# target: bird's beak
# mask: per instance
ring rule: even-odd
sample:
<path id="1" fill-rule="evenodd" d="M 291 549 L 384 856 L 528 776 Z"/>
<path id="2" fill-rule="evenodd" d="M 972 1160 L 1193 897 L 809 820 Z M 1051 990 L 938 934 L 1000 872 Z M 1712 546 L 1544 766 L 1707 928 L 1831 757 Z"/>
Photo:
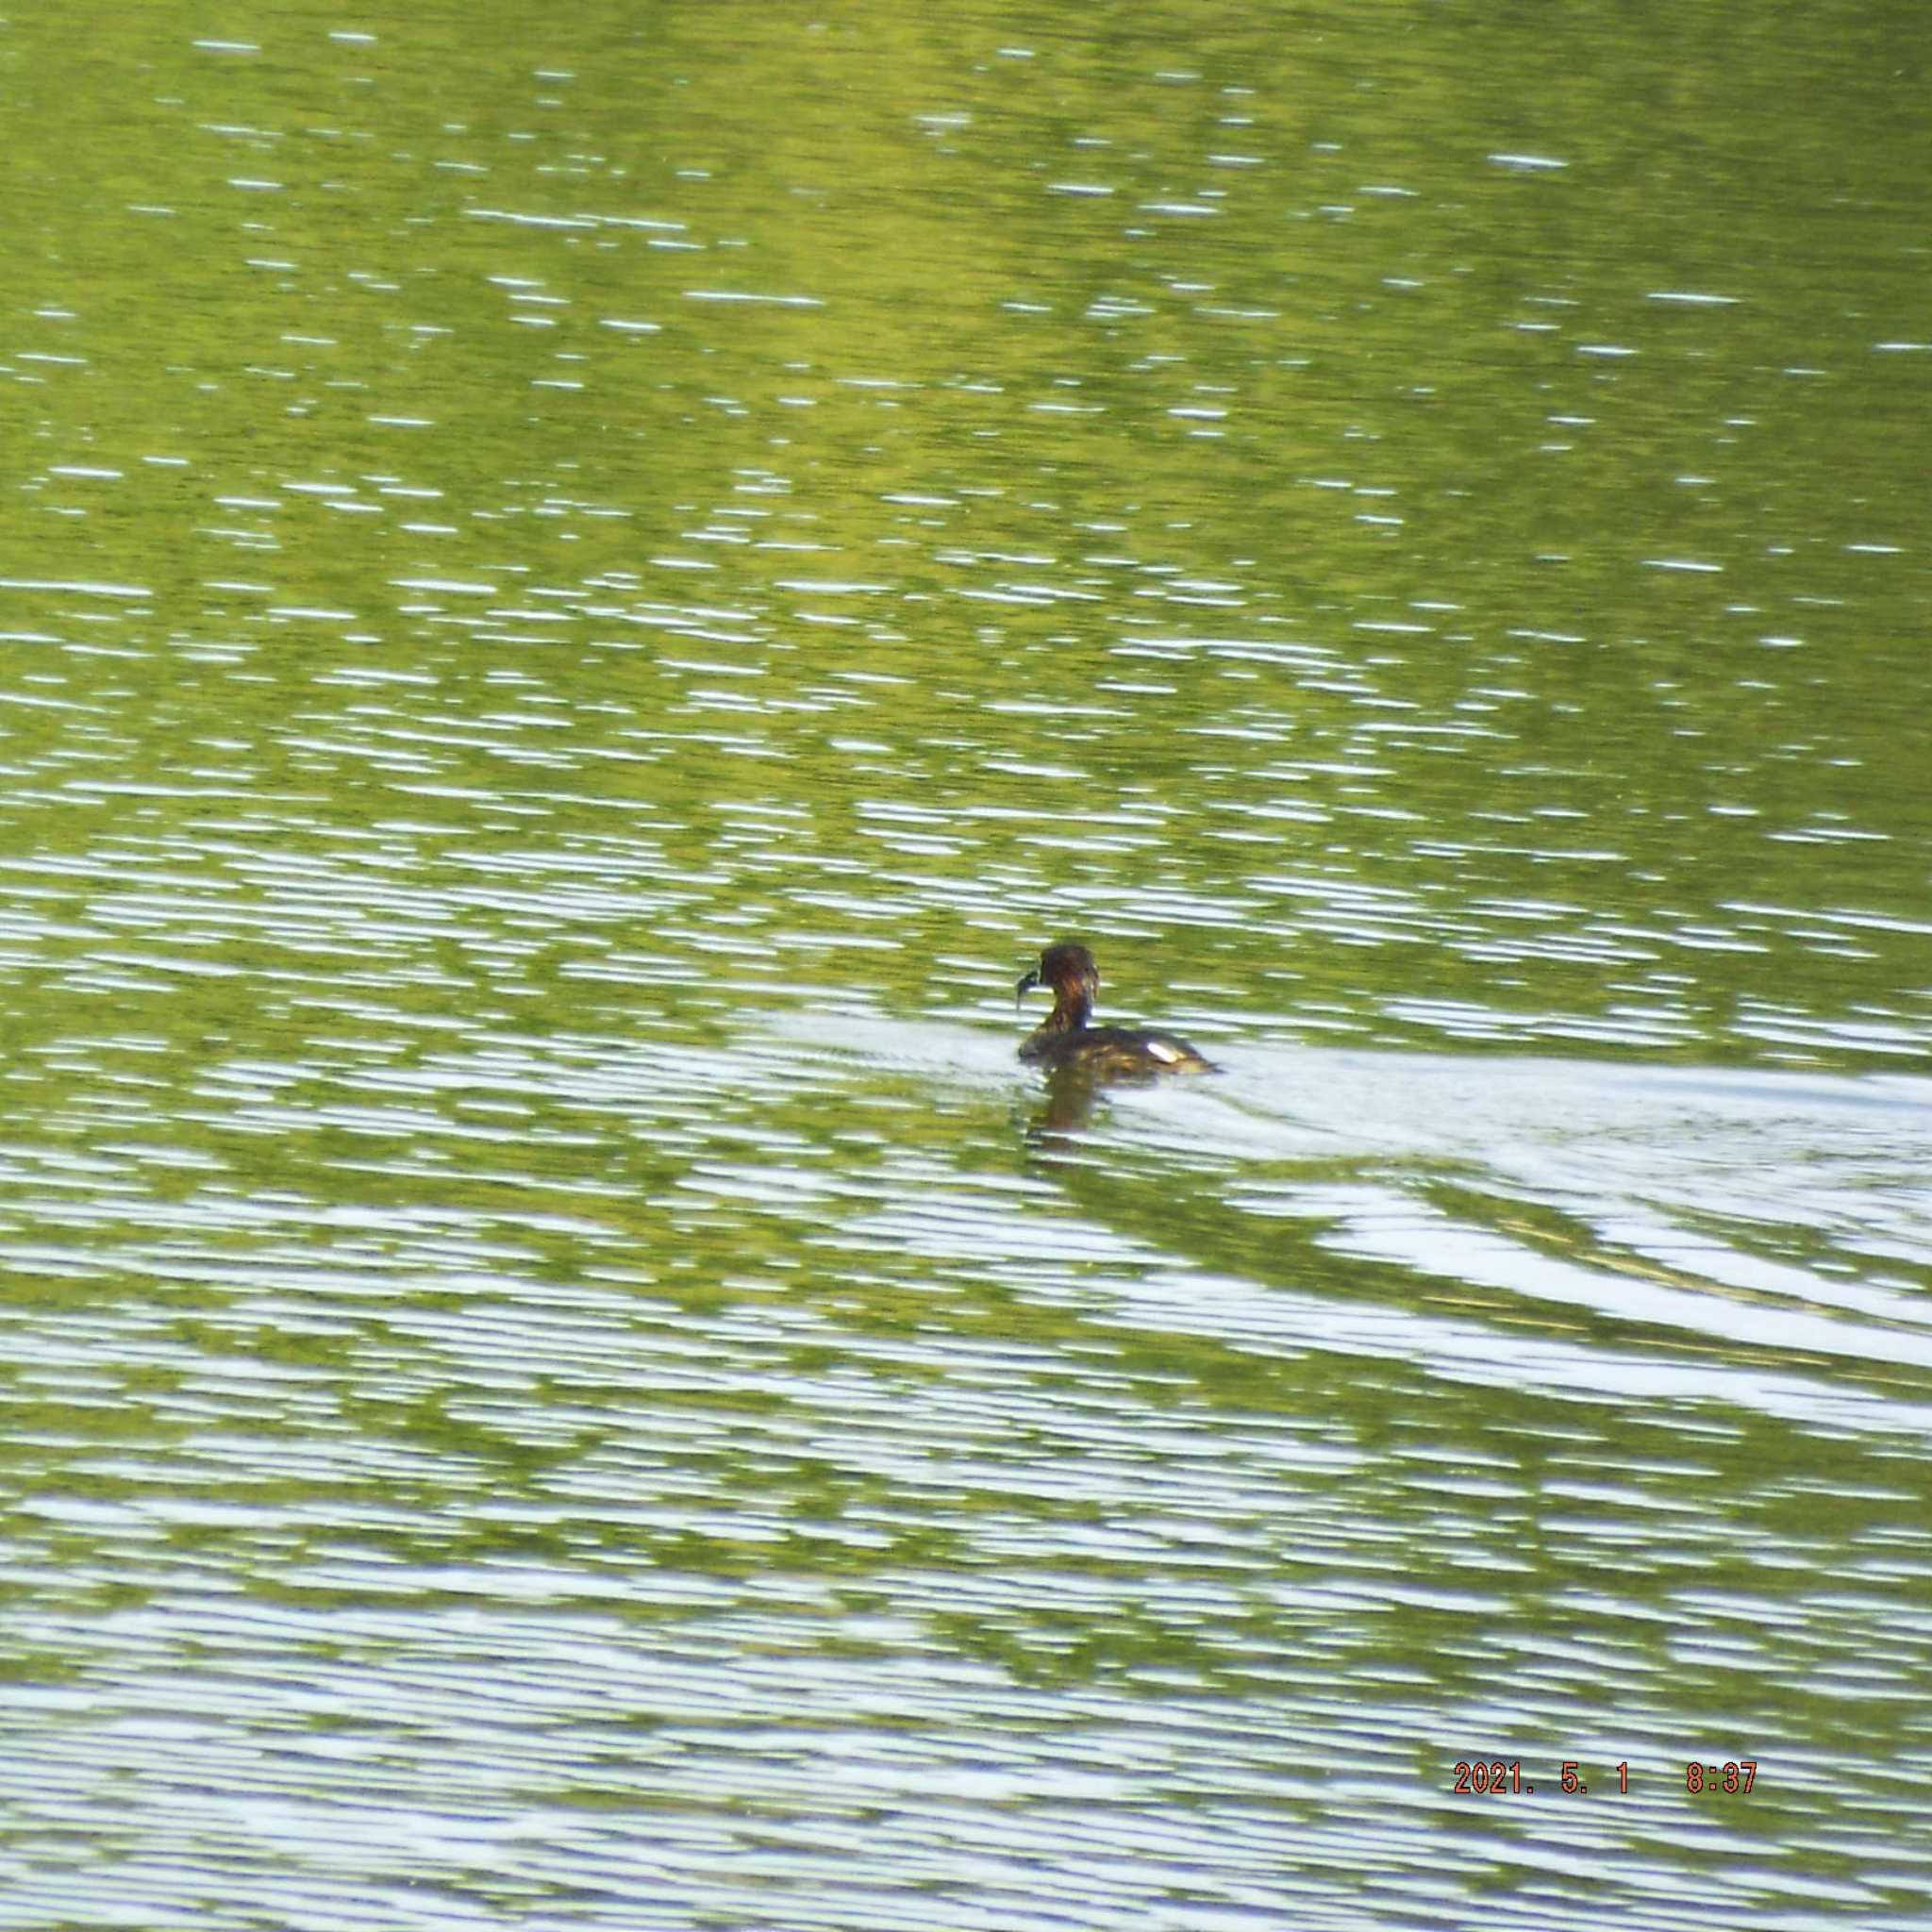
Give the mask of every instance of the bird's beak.
<path id="1" fill-rule="evenodd" d="M 1041 984 L 1037 967 L 1027 972 L 1019 981 L 1016 990 L 1016 1009 L 1026 993 Z"/>

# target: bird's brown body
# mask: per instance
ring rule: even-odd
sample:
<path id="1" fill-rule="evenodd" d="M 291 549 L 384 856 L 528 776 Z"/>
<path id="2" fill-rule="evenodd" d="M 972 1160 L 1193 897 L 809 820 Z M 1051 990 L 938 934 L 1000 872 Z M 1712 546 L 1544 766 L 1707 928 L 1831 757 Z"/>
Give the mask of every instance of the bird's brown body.
<path id="1" fill-rule="evenodd" d="M 1037 966 L 1020 980 L 1016 998 L 1038 986 L 1051 989 L 1056 1000 L 1050 1015 L 1018 1049 L 1021 1059 L 1051 1069 L 1076 1068 L 1097 1078 L 1146 1077 L 1172 1073 L 1214 1072 L 1212 1064 L 1189 1042 L 1163 1032 L 1111 1026 L 1096 1027 L 1089 1024 L 1100 981 L 1093 957 L 1083 943 L 1064 940 L 1045 949 Z"/>

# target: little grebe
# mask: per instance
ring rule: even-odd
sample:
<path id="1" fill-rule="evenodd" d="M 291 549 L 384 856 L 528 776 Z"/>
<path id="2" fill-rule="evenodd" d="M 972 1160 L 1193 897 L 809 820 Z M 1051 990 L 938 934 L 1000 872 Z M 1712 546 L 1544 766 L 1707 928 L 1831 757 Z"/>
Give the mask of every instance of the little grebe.
<path id="1" fill-rule="evenodd" d="M 1213 1064 L 1189 1043 L 1169 1034 L 1121 1027 L 1092 1027 L 1089 1023 L 1100 979 L 1092 956 L 1084 944 L 1065 940 L 1045 949 L 1038 964 L 1018 982 L 1016 1003 L 1029 991 L 1044 985 L 1054 991 L 1055 1004 L 1050 1015 L 1019 1048 L 1019 1058 L 1052 1069 L 1077 1068 L 1096 1077 L 1143 1076 L 1171 1073 L 1215 1071 Z"/>

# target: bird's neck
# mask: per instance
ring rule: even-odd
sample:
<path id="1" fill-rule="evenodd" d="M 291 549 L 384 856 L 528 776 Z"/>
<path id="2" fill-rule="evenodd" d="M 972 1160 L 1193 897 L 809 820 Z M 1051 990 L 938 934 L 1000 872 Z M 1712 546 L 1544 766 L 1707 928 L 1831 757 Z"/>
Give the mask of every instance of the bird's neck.
<path id="1" fill-rule="evenodd" d="M 1052 1032 L 1079 1031 L 1088 1024 L 1092 1009 L 1091 997 L 1076 988 L 1064 987 L 1057 989 L 1055 1005 L 1041 1030 Z"/>

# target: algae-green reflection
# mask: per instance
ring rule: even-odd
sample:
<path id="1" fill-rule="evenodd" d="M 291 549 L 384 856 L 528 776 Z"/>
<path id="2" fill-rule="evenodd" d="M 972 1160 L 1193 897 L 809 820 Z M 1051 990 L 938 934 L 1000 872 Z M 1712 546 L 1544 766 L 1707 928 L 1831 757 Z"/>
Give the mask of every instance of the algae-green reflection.
<path id="1" fill-rule="evenodd" d="M 1926 1616 L 1932 808 L 1927 806 L 1924 203 L 1932 149 L 1907 7 L 1157 5 L 1124 13 L 868 8 L 270 8 L 214 24 L 172 8 L 8 19 L 0 40 L 11 484 L 0 503 L 0 1239 L 8 1754 L 0 1864 L 41 1924 L 625 1924 L 1351 1926 L 1515 1913 L 1539 1928 L 1844 1910 L 1874 1926 L 1925 1917 L 1911 1774 L 1932 1670 Z M 1180 1027 L 1227 1070 L 1191 1090 L 1057 1091 L 1017 1066 L 1012 980 L 1046 941 L 1106 939 L 1108 1016 Z M 1457 1800 L 1448 1767 L 1471 1753 L 1592 1767 L 1588 1802 Z M 1696 1810 L 1684 1761 L 1759 1757 L 1751 1807 Z"/>

